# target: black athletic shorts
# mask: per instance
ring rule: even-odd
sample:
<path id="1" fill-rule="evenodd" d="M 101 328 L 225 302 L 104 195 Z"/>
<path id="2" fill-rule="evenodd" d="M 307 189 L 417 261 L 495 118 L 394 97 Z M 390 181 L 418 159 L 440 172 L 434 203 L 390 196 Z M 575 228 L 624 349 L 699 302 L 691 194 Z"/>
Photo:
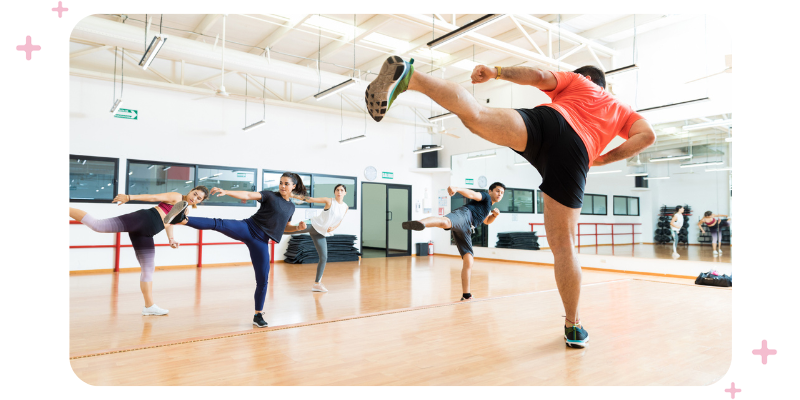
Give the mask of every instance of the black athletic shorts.
<path id="1" fill-rule="evenodd" d="M 462 257 L 468 253 L 474 255 L 472 244 L 472 213 L 466 208 L 462 206 L 444 216 L 451 221 L 451 229 L 449 229 L 452 233 L 459 253 Z"/>
<path id="2" fill-rule="evenodd" d="M 539 189 L 563 205 L 570 208 L 581 208 L 589 165 L 589 158 L 584 142 L 558 111 L 546 106 L 539 106 L 532 109 L 516 109 L 523 119 L 527 129 L 528 136 L 526 148 L 523 152 L 517 152 L 533 165 L 538 171 L 543 179 Z"/>

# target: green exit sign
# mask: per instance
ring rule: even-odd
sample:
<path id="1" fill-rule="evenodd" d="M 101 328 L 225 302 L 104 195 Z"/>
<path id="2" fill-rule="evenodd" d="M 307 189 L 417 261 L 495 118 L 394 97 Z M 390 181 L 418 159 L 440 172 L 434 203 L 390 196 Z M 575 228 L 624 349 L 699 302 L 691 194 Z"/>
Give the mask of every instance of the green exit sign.
<path id="1" fill-rule="evenodd" d="M 134 120 L 138 120 L 138 110 L 126 109 L 124 109 L 120 108 L 114 116 L 114 118 L 129 119 Z"/>
<path id="2" fill-rule="evenodd" d="M 474 185 L 474 180 L 472 179 L 465 179 L 465 183 L 468 185 Z"/>
<path id="3" fill-rule="evenodd" d="M 382 178 L 385 179 L 393 179 L 393 173 L 391 172 L 382 172 Z"/>

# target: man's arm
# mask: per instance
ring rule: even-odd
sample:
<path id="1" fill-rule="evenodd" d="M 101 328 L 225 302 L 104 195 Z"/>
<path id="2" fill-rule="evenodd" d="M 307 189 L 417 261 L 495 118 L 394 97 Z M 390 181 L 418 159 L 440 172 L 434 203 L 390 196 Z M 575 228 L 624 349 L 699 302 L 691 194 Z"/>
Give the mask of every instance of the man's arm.
<path id="1" fill-rule="evenodd" d="M 477 201 L 481 201 L 482 197 L 480 193 L 473 191 L 469 189 L 450 186 L 447 188 L 449 196 L 453 196 L 455 193 L 459 193 L 466 198 Z"/>
<path id="2" fill-rule="evenodd" d="M 597 157 L 591 164 L 591 166 L 600 166 L 635 156 L 643 150 L 651 145 L 655 142 L 655 134 L 649 123 L 644 119 L 640 119 L 633 123 L 629 132 L 629 138 L 621 145 L 605 154 Z"/>
<path id="3" fill-rule="evenodd" d="M 557 86 L 557 81 L 555 77 L 551 72 L 531 67 L 522 66 L 502 67 L 501 65 L 500 80 L 504 80 L 521 85 L 527 85 L 536 87 L 544 91 L 554 90 Z M 471 76 L 473 84 L 486 82 L 497 77 L 498 73 L 497 68 L 484 65 L 479 65 L 475 67 Z"/>

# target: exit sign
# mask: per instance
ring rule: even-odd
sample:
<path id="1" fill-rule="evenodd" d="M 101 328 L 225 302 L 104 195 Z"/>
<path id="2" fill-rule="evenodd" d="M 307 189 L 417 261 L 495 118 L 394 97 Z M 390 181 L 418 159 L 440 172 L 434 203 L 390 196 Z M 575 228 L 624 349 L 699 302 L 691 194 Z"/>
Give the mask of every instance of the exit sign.
<path id="1" fill-rule="evenodd" d="M 465 179 L 465 183 L 468 185 L 474 185 L 474 180 L 472 179 Z"/>
<path id="2" fill-rule="evenodd" d="M 391 172 L 382 172 L 382 178 L 385 179 L 393 179 L 393 173 Z"/>

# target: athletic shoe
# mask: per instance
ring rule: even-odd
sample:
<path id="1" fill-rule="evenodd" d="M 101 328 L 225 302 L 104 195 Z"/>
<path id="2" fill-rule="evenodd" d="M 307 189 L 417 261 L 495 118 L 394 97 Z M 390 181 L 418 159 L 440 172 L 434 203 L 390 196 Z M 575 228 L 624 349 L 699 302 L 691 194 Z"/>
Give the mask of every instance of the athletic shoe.
<path id="1" fill-rule="evenodd" d="M 567 347 L 580 348 L 584 348 L 589 339 L 588 332 L 580 326 L 575 326 L 567 328 L 565 325 L 565 335 L 564 335 Z"/>
<path id="2" fill-rule="evenodd" d="M 466 301 L 471 300 L 475 297 L 474 296 L 468 297 L 470 298 L 466 298 L 462 296 L 463 297 L 459 300 L 462 301 Z"/>
<path id="3" fill-rule="evenodd" d="M 722 249 L 718 250 L 718 255 L 721 256 L 723 252 L 720 250 Z"/>
<path id="4" fill-rule="evenodd" d="M 143 307 L 142 315 L 153 315 L 157 316 L 162 315 L 167 315 L 169 311 L 165 309 L 163 309 L 159 307 L 155 304 L 151 305 L 153 306 L 147 307 Z"/>
<path id="5" fill-rule="evenodd" d="M 712 252 L 713 256 L 717 256 L 720 254 L 716 251 L 714 251 Z"/>
<path id="6" fill-rule="evenodd" d="M 263 312 L 257 314 L 255 314 L 253 320 L 253 325 L 260 328 L 263 328 L 268 326 L 267 322 L 263 319 Z"/>
<path id="7" fill-rule="evenodd" d="M 189 203 L 185 201 L 178 201 L 172 208 L 169 213 L 167 213 L 163 220 L 165 224 L 176 224 L 181 222 L 186 218 L 185 211 Z"/>
<path id="8" fill-rule="evenodd" d="M 365 99 L 370 116 L 377 122 L 381 121 L 397 96 L 401 93 L 407 90 L 410 78 L 414 71 L 413 64 L 413 57 L 408 63 L 398 56 L 390 56 L 384 63 L 377 78 L 370 83 L 365 93 Z"/>
<path id="9" fill-rule="evenodd" d="M 422 223 L 418 221 L 407 221 L 402 223 L 402 228 L 406 230 L 410 230 L 421 231 L 425 229 L 425 225 Z"/>
<path id="10" fill-rule="evenodd" d="M 680 254 L 676 252 L 674 252 L 673 254 L 672 252 L 672 256 L 675 260 L 676 259 L 680 257 Z"/>
<path id="11" fill-rule="evenodd" d="M 317 292 L 328 292 L 328 291 L 323 284 L 319 283 L 315 283 L 312 287 L 312 291 Z"/>

